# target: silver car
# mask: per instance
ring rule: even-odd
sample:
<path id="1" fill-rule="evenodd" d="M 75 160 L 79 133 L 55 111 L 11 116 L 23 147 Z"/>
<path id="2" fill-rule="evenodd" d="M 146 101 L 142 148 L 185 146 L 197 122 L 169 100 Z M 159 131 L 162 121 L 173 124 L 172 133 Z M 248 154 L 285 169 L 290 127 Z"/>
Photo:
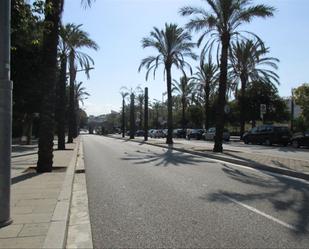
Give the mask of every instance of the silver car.
<path id="1" fill-rule="evenodd" d="M 209 140 L 213 141 L 215 137 L 216 132 L 216 128 L 214 127 L 210 128 L 203 134 L 203 136 L 205 140 Z M 230 139 L 230 134 L 228 130 L 226 129 L 224 129 L 223 134 L 223 140 L 225 141 L 229 141 Z"/>

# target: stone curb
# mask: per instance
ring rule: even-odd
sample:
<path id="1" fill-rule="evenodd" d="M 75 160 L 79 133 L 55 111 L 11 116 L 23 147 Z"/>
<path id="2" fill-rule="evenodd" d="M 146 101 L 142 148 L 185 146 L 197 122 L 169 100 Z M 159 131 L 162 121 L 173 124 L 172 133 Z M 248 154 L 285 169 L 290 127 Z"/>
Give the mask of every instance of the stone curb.
<path id="1" fill-rule="evenodd" d="M 121 140 L 125 140 L 137 143 L 141 143 L 158 147 L 163 148 L 170 148 L 176 151 L 187 153 L 208 158 L 222 161 L 252 168 L 271 172 L 302 179 L 307 180 L 309 180 L 309 174 L 301 172 L 297 172 L 297 171 L 280 168 L 270 166 L 254 162 L 248 162 L 241 160 L 235 159 L 228 156 L 223 156 L 211 154 L 203 152 L 194 151 L 186 149 L 181 148 L 169 147 L 168 145 L 156 144 L 149 142 L 132 140 L 110 136 L 106 136 L 108 137 Z"/>
<path id="2" fill-rule="evenodd" d="M 72 196 L 72 191 L 76 165 L 79 154 L 80 138 L 77 138 L 77 143 L 74 149 L 73 155 L 66 172 L 65 177 L 60 193 L 58 197 L 58 201 L 52 217 L 50 226 L 46 237 L 42 248 L 65 248 L 66 244 L 66 240 L 68 227 L 70 209 L 70 205 Z"/>

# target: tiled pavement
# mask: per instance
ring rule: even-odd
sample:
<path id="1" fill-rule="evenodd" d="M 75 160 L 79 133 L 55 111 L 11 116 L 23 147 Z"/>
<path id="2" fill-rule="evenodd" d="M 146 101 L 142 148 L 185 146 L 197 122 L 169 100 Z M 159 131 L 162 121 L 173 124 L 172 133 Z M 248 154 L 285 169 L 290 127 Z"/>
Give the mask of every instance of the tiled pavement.
<path id="1" fill-rule="evenodd" d="M 34 169 L 37 159 L 36 146 L 26 146 L 16 147 L 12 154 L 12 175 L 11 198 L 11 217 L 14 222 L 10 225 L 0 229 L 0 248 L 42 248 L 47 245 L 46 239 L 51 229 L 51 225 L 56 216 L 61 216 L 64 210 L 59 199 L 59 194 L 63 191 L 63 187 L 66 177 L 66 170 L 76 156 L 77 152 L 76 146 L 77 140 L 75 143 L 67 145 L 67 151 L 54 151 L 54 164 L 55 168 L 52 173 L 37 174 Z"/>

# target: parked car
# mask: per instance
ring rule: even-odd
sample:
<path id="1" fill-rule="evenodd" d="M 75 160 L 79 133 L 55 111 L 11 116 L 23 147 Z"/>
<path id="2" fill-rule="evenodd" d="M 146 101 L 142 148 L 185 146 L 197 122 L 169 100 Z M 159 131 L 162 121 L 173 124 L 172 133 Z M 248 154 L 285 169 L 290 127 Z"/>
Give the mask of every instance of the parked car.
<path id="1" fill-rule="evenodd" d="M 294 148 L 299 148 L 301 146 L 309 146 L 309 131 L 305 131 L 307 132 L 300 132 L 293 134 L 292 138 L 291 139 L 291 143 Z"/>
<path id="2" fill-rule="evenodd" d="M 137 130 L 135 134 L 137 137 L 141 137 L 145 135 L 145 131 L 143 130 Z"/>
<path id="3" fill-rule="evenodd" d="M 162 137 L 166 138 L 168 133 L 168 129 L 163 129 L 162 132 L 163 130 L 163 134 L 164 136 Z"/>
<path id="4" fill-rule="evenodd" d="M 188 130 L 187 131 L 187 136 L 186 136 L 188 140 L 193 139 L 191 138 L 195 139 L 200 140 L 202 139 L 202 134 L 204 133 L 204 129 L 190 129 Z"/>
<path id="5" fill-rule="evenodd" d="M 252 143 L 261 144 L 265 144 L 270 146 L 273 144 L 281 144 L 285 146 L 289 144 L 291 136 L 289 128 L 285 126 L 266 125 L 262 125 L 257 127 L 253 128 L 243 135 L 243 140 L 245 144 Z"/>
<path id="6" fill-rule="evenodd" d="M 164 138 L 165 134 L 164 135 L 163 130 L 159 130 L 161 129 L 157 130 L 154 130 L 152 133 L 154 138 Z"/>
<path id="7" fill-rule="evenodd" d="M 186 130 L 182 129 L 174 129 L 173 132 L 173 137 L 176 138 L 186 138 Z"/>
<path id="8" fill-rule="evenodd" d="M 204 140 L 209 140 L 213 141 L 215 137 L 216 132 L 216 128 L 215 127 L 211 127 L 213 128 L 209 128 L 204 134 L 203 132 L 203 136 Z M 225 141 L 229 141 L 230 139 L 230 134 L 228 130 L 229 129 L 224 129 L 223 132 L 223 140 Z"/>

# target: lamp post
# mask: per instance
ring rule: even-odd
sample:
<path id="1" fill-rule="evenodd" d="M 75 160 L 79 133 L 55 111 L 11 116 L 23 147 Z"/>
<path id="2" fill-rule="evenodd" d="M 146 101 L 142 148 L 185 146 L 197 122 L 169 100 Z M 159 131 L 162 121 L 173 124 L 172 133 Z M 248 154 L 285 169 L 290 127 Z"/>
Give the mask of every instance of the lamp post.
<path id="1" fill-rule="evenodd" d="M 290 129 L 292 133 L 294 130 L 294 90 L 292 87 L 291 94 L 291 125 Z"/>
<path id="2" fill-rule="evenodd" d="M 11 223 L 10 214 L 10 197 L 11 175 L 11 151 L 12 119 L 12 83 L 10 80 L 10 32 L 11 0 L 1 0 L 0 3 L 0 227 L 5 226 Z"/>

